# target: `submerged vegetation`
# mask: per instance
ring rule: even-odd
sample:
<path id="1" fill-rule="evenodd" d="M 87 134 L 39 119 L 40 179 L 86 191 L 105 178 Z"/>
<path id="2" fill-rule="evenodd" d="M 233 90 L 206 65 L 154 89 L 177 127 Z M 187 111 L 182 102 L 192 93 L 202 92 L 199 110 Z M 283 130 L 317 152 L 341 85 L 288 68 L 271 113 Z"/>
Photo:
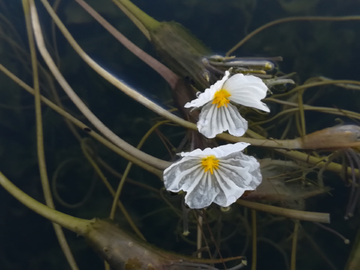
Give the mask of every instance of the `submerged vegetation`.
<path id="1" fill-rule="evenodd" d="M 360 164 L 359 83 L 356 69 L 360 56 L 357 49 L 360 6 L 355 0 L 339 1 L 330 6 L 324 1 L 216 1 L 136 1 L 120 0 L 96 1 L 42 0 L 0 1 L 0 154 L 0 243 L 0 265 L 5 269 L 156 269 L 359 269 L 360 246 L 359 233 Z M 233 158 L 229 163 L 240 174 L 244 161 L 233 161 L 240 156 L 250 162 L 243 166 L 254 178 L 249 188 L 242 189 L 231 197 L 216 197 L 206 189 L 202 196 L 196 197 L 199 188 L 179 186 L 171 181 L 185 179 L 177 154 L 182 152 L 184 164 L 198 148 L 212 154 L 204 158 L 197 150 L 197 162 L 186 165 L 188 171 L 200 163 L 208 174 L 215 175 L 224 158 Z M 191 111 L 186 104 L 202 107 L 195 100 L 222 79 L 226 82 L 206 101 L 207 106 L 224 107 L 231 106 L 242 119 L 241 132 L 237 133 L 224 125 L 208 133 L 199 128 L 200 109 Z M 244 77 L 261 86 L 248 89 L 260 92 L 256 101 L 240 102 L 229 98 L 226 83 Z M 185 198 L 190 194 L 198 200 L 195 204 Z M 52 221 L 59 245 L 48 220 Z M 232 154 L 216 155 L 224 149 Z M 62 227 L 76 233 L 63 232 Z M 101 256 L 95 257 L 91 248 Z M 220 121 L 211 121 L 212 127 Z"/>

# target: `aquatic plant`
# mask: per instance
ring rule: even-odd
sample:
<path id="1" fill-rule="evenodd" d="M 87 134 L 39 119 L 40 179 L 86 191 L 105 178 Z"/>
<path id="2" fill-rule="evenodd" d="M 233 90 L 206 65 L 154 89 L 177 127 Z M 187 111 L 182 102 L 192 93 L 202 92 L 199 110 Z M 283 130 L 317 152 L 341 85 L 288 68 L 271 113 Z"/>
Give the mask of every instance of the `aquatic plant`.
<path id="1" fill-rule="evenodd" d="M 115 76 L 117 66 L 110 36 L 81 42 L 81 37 L 73 38 L 73 25 L 63 23 L 56 13 L 59 4 L 62 13 L 60 1 L 55 1 L 52 6 L 44 0 L 39 3 L 23 0 L 25 22 L 15 22 L 10 14 L 18 9 L 7 2 L 1 1 L 1 36 L 6 53 L 1 54 L 0 69 L 9 79 L 2 86 L 3 109 L 12 111 L 12 115 L 4 114 L 4 129 L 16 143 L 2 137 L 3 154 L 0 183 L 8 192 L 32 210 L 52 221 L 62 248 L 72 269 L 88 267 L 79 257 L 85 246 L 78 253 L 76 247 L 82 240 L 70 238 L 70 249 L 59 225 L 84 237 L 95 251 L 115 269 L 240 269 L 247 263 L 243 255 L 251 257 L 251 269 L 273 266 L 279 268 L 317 269 L 315 263 L 306 262 L 306 267 L 302 266 L 297 257 L 304 261 L 308 255 L 304 243 L 310 243 L 316 254 L 321 254 L 328 268 L 334 268 L 333 263 L 324 254 L 320 239 L 315 237 L 320 222 L 330 223 L 329 214 L 314 212 L 322 210 L 321 201 L 342 205 L 336 210 L 349 217 L 356 214 L 350 221 L 359 224 L 356 210 L 359 194 L 358 168 L 359 127 L 355 125 L 343 125 L 331 127 L 335 115 L 356 120 L 359 116 L 355 106 L 349 106 L 344 89 L 358 89 L 359 81 L 333 80 L 317 76 L 304 81 L 305 75 L 300 73 L 300 80 L 292 74 L 285 74 L 279 63 L 282 59 L 261 51 L 264 43 L 258 39 L 253 44 L 254 50 L 266 57 L 230 57 L 235 48 L 225 56 L 215 55 L 187 30 L 179 24 L 158 22 L 144 13 L 130 2 L 123 0 L 114 1 L 134 22 L 144 35 L 140 43 L 150 40 L 167 67 L 133 44 L 82 1 L 76 0 L 122 43 L 163 78 L 167 85 L 156 79 L 153 85 L 148 85 L 142 75 L 129 72 L 135 86 L 131 87 L 116 77 L 125 78 L 126 68 L 142 66 L 126 51 L 127 65 Z M 215 106 L 210 99 L 221 98 L 220 104 L 231 106 L 249 123 L 240 134 L 233 134 L 229 128 L 216 129 L 216 134 L 228 129 L 230 134 L 224 132 L 211 141 L 198 133 L 199 111 L 186 109 L 199 91 L 198 99 L 207 94 L 206 90 L 220 80 L 248 78 L 262 87 L 255 105 L 228 99 L 227 94 L 220 97 L 210 95 L 209 104 Z M 193 155 L 207 152 L 196 156 L 196 162 L 209 175 L 216 175 L 224 158 L 230 157 L 229 163 L 243 164 L 245 157 L 253 166 L 254 181 L 231 198 L 214 199 L 222 208 L 198 195 L 198 204 L 194 205 L 186 199 L 198 190 L 170 184 L 181 174 L 173 168 L 182 167 Z M 242 45 L 255 35 L 273 25 L 293 21 L 340 21 L 359 20 L 358 16 L 344 17 L 296 17 L 280 19 L 255 30 L 238 44 Z M 22 134 L 36 132 L 26 107 L 33 102 L 28 96 L 16 95 L 10 90 L 16 87 L 8 82 L 13 81 L 35 96 L 36 126 L 37 155 L 34 155 L 33 139 L 23 138 Z M 47 207 L 26 195 L 4 176 L 31 193 L 28 185 L 39 185 L 37 165 L 39 169 Z M 99 45 L 104 53 L 111 52 L 111 61 L 105 65 L 94 60 L 97 56 L 84 52 Z M 52 19 L 51 30 L 40 26 L 45 17 L 36 15 L 42 4 Z M 356 269 L 358 242 L 349 260 L 349 269 Z M 26 25 L 30 50 L 18 32 Z M 113 199 L 102 194 L 105 189 L 96 185 L 96 178 L 100 178 Z M 246 107 L 235 107 L 230 101 L 265 111 L 271 108 L 270 115 Z M 308 94 L 307 89 L 326 87 L 326 93 Z M 348 194 L 350 198 L 336 201 L 338 188 Z M 321 112 L 321 123 L 309 121 L 315 116 L 310 111 Z M 236 146 L 252 144 L 244 155 Z M 147 244 L 144 238 L 160 247 L 179 253 L 175 254 Z M 55 195 L 60 212 L 53 210 L 52 194 Z M 90 26 L 76 25 L 83 31 L 98 27 L 94 23 Z M 110 222 L 92 217 L 116 219 L 120 227 Z M 63 43 L 55 28 L 55 24 L 68 41 Z M 141 240 L 124 232 L 123 228 L 134 231 Z M 348 248 L 342 244 L 335 252 L 344 254 Z M 172 194 L 164 190 L 164 179 L 166 189 L 177 192 L 181 190 L 189 193 Z M 265 255 L 270 252 L 277 255 L 275 263 Z M 256 190 L 251 192 L 259 183 L 259 163 L 263 180 Z M 216 155 L 225 146 L 229 155 Z M 272 94 L 263 100 L 267 106 L 259 102 L 265 97 L 268 87 Z M 193 252 L 202 259 L 179 254 Z M 183 159 L 176 161 L 175 153 L 183 152 Z M 0 249 L 0 257 L 5 261 L 7 251 Z M 270 245 L 272 249 L 257 247 L 261 242 Z M 286 70 L 303 72 L 298 65 Z M 78 55 L 86 62 L 88 67 L 79 64 Z M 53 177 L 52 184 L 48 184 L 48 170 Z M 121 90 L 126 96 L 115 92 L 111 85 Z M 340 88 L 344 103 L 336 97 Z M 76 53 L 63 53 L 71 48 L 67 44 L 71 45 Z M 42 197 L 33 191 L 32 196 L 42 201 Z M 343 182 L 334 176 L 331 171 L 343 177 Z M 115 8 L 107 12 L 110 21 Z M 271 37 L 278 35 L 281 40 L 281 33 L 270 32 Z M 313 205 L 304 206 L 309 197 Z M 119 27 L 128 32 L 132 26 Z M 133 164 L 144 170 L 132 170 Z M 110 215 L 106 212 L 113 200 Z M 208 208 L 193 211 L 189 208 Z M 85 73 L 71 73 L 82 69 Z M 285 41 L 276 46 L 287 46 Z M 335 212 L 335 223 L 340 221 Z M 98 269 L 98 260 L 91 258 L 95 263 Z M 135 102 L 145 105 L 145 110 Z M 118 207 L 122 213 L 116 216 Z M 15 269 L 9 261 L 9 269 Z M 75 260 L 70 251 L 75 251 Z M 97 79 L 100 74 L 105 80 Z M 282 54 L 287 57 L 287 49 Z M 319 198 L 313 196 L 325 194 Z"/>

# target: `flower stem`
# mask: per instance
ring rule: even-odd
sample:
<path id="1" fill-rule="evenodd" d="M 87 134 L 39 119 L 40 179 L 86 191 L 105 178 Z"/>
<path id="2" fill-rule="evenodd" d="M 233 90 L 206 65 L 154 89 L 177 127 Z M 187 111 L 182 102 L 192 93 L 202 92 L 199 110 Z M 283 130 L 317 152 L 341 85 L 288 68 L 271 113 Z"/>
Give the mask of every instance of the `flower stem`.
<path id="1" fill-rule="evenodd" d="M 17 187 L 12 183 L 0 172 L 0 185 L 6 190 L 14 197 L 20 202 L 35 212 L 49 220 L 58 224 L 65 228 L 70 230 L 78 234 L 83 235 L 87 232 L 87 227 L 90 223 L 90 220 L 86 220 L 74 217 L 63 213 L 53 209 L 37 201 L 31 197 L 26 194 Z"/>
<path id="2" fill-rule="evenodd" d="M 39 80 L 37 62 L 36 52 L 32 28 L 31 27 L 31 22 L 29 6 L 29 0 L 22 0 L 26 24 L 29 41 L 31 59 L 33 76 L 34 92 L 35 99 L 34 100 L 35 105 L 36 121 L 37 152 L 40 175 L 41 182 L 46 203 L 47 206 L 55 210 L 55 207 L 51 193 L 48 177 L 46 166 L 44 145 L 43 138 L 43 126 L 41 106 L 41 100 Z M 60 225 L 53 222 L 54 231 L 57 237 L 62 250 L 72 270 L 77 270 L 79 269 L 68 244 L 65 237 L 64 233 Z M 34 3 L 30 0 L 30 4 Z"/>
<path id="3" fill-rule="evenodd" d="M 330 215 L 327 213 L 312 212 L 295 210 L 263 204 L 261 203 L 251 202 L 246 200 L 240 199 L 238 201 L 237 199 L 237 204 L 256 210 L 265 212 L 294 219 L 308 221 L 324 223 L 330 223 Z"/>

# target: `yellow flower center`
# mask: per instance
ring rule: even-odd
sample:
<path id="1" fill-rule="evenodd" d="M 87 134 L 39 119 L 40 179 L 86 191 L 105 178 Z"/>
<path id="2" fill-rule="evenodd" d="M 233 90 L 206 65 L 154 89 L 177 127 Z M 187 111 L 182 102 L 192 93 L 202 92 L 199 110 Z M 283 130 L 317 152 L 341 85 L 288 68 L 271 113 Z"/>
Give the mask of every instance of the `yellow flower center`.
<path id="1" fill-rule="evenodd" d="M 211 174 L 213 174 L 213 170 L 215 169 L 216 171 L 219 167 L 219 160 L 213 155 L 212 155 L 204 158 L 202 158 L 201 162 L 202 168 L 203 168 L 205 173 L 210 170 Z"/>
<path id="2" fill-rule="evenodd" d="M 226 106 L 227 108 L 227 104 L 231 101 L 227 98 L 231 96 L 231 95 L 227 90 L 223 89 L 221 89 L 214 94 L 214 98 L 213 99 L 212 104 L 217 104 L 217 108 L 219 108 L 223 106 Z"/>

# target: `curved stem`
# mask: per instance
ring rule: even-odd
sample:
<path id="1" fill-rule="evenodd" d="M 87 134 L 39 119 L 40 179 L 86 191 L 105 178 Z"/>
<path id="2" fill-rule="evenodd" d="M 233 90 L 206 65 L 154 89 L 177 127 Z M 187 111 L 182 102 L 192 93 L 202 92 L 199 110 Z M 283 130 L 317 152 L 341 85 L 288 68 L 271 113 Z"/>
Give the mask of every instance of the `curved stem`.
<path id="1" fill-rule="evenodd" d="M 290 95 L 301 90 L 305 90 L 305 89 L 314 87 L 318 86 L 329 85 L 339 85 L 343 84 L 348 85 L 360 85 L 360 81 L 348 80 L 326 80 L 324 81 L 311 83 L 307 83 L 302 85 L 297 86 L 291 90 L 285 93 L 273 95 L 272 98 L 276 98 Z M 265 99 L 264 99 L 265 101 L 267 100 Z M 353 90 L 355 89 L 350 89 Z"/>
<path id="2" fill-rule="evenodd" d="M 69 97 L 83 114 L 84 114 L 91 123 L 116 145 L 124 150 L 125 152 L 130 153 L 138 159 L 153 166 L 157 168 L 163 168 L 167 166 L 167 162 L 152 156 L 140 151 L 120 138 L 115 134 L 98 119 L 86 106 L 83 102 L 76 94 L 61 74 L 47 50 L 44 42 L 36 8 L 33 0 L 31 0 L 30 10 L 32 17 L 32 22 L 34 30 L 35 36 L 36 41 L 40 52 L 48 66 L 57 80 Z"/>
<path id="3" fill-rule="evenodd" d="M 111 185 L 95 161 L 92 156 L 89 152 L 89 148 L 86 142 L 86 138 L 81 141 L 81 146 L 83 153 L 89 162 L 93 167 L 98 175 L 101 179 L 106 187 L 109 191 L 113 198 L 114 196 L 115 198 L 115 192 Z M 127 211 L 123 205 L 120 200 L 116 200 L 115 205 L 115 207 L 118 206 L 122 212 L 125 218 L 128 222 L 131 227 L 138 236 L 145 241 L 146 241 L 145 237 L 143 235 L 137 227 L 131 218 Z"/>
<path id="4" fill-rule="evenodd" d="M 55 207 L 51 193 L 45 160 L 45 156 L 43 136 L 43 127 L 42 118 L 41 103 L 39 81 L 36 52 L 32 29 L 31 26 L 31 21 L 29 9 L 29 4 L 28 0 L 22 0 L 26 24 L 29 41 L 31 60 L 33 74 L 34 92 L 35 99 L 36 125 L 37 151 L 40 176 L 41 182 L 46 203 L 46 205 L 55 210 Z M 57 237 L 62 250 L 72 270 L 77 270 L 79 269 L 68 244 L 62 229 L 59 224 L 53 223 L 54 230 Z"/>
<path id="5" fill-rule="evenodd" d="M 74 39 L 61 21 L 46 0 L 41 0 L 41 1 L 47 10 L 49 14 L 55 22 L 65 37 L 73 48 L 84 61 L 100 75 L 110 83 L 122 91 L 127 95 L 132 98 L 159 115 L 180 125 L 186 128 L 197 129 L 196 125 L 181 118 L 176 116 L 145 97 L 116 78 L 100 66 L 91 58 L 84 52 Z"/>
<path id="6" fill-rule="evenodd" d="M 0 185 L 6 190 L 14 197 L 20 202 L 35 212 L 47 219 L 60 225 L 65 228 L 70 230 L 78 234 L 83 235 L 87 232 L 87 228 L 92 220 L 87 220 L 74 217 L 63 213 L 53 209 L 37 201 L 22 191 L 13 184 L 0 172 Z"/>
<path id="7" fill-rule="evenodd" d="M 360 120 L 360 114 L 352 111 L 336 108 L 324 107 L 307 105 L 303 105 L 304 110 L 308 110 L 317 111 L 330 114 L 336 115 L 347 116 L 351 118 L 358 119 Z M 266 101 L 273 102 L 280 104 L 287 105 L 294 107 L 298 107 L 298 104 L 292 102 L 281 100 L 271 98 L 267 98 Z M 265 121 L 259 121 L 255 123 L 261 125 L 262 124 L 275 120 L 280 115 L 280 113 L 269 119 Z M 295 112 L 299 110 L 297 108 L 293 110 Z M 289 109 L 288 112 L 293 109 Z"/>
<path id="8" fill-rule="evenodd" d="M 274 149 L 278 152 L 293 159 L 297 160 L 320 167 L 324 166 L 327 163 L 320 158 L 296 151 L 283 150 L 286 149 L 290 149 L 294 148 L 301 149 L 301 140 L 297 139 L 291 140 L 269 140 L 248 129 L 247 134 L 253 138 L 239 137 L 235 137 L 228 134 L 219 134 L 217 137 L 226 141 L 233 142 L 247 142 L 253 145 L 258 146 L 277 148 L 285 148 L 283 149 Z M 162 178 L 162 171 L 155 168 L 145 163 L 117 147 L 94 131 L 77 119 L 44 97 L 40 97 L 43 102 L 58 113 L 86 132 L 101 143 L 121 156 L 148 171 Z M 27 85 L 8 70 L 0 64 L 0 70 L 31 94 L 34 94 L 33 89 Z M 335 163 L 331 163 L 326 166 L 328 170 L 338 173 L 342 171 L 342 165 Z M 195 124 L 188 122 L 191 129 L 197 129 Z M 163 169 L 171 165 L 171 162 L 167 162 Z"/>
<path id="9" fill-rule="evenodd" d="M 58 106 L 46 98 L 41 95 L 41 101 L 43 102 L 52 109 L 81 129 L 86 132 L 95 139 L 110 149 L 124 158 L 130 161 L 144 169 L 158 176 L 158 177 L 162 177 L 162 171 L 153 167 L 148 164 L 143 162 L 135 157 L 131 155 L 119 148 L 91 129 L 86 125 Z M 0 63 L 0 70 L 11 79 L 19 85 L 28 92 L 34 95 L 34 90 L 29 86 L 22 81 L 2 65 Z M 171 166 L 171 162 L 167 162 L 167 166 Z"/>
<path id="10" fill-rule="evenodd" d="M 130 97 L 139 102 L 156 113 L 171 121 L 172 121 L 186 128 L 197 130 L 197 128 L 195 124 L 180 118 L 164 109 L 121 82 L 109 73 L 103 69 L 84 52 L 76 42 L 49 5 L 46 0 L 41 0 L 48 12 L 71 45 L 83 60 L 99 74 Z M 235 137 L 228 134 L 221 134 L 216 137 L 231 142 L 247 142 L 253 145 L 265 147 L 288 149 L 302 149 L 301 140 L 279 140 L 257 139 L 242 137 Z M 306 88 L 323 85 L 338 83 L 343 83 L 360 84 L 360 82 L 354 81 L 340 80 L 342 81 L 327 81 L 299 86 L 291 91 L 297 91 Z M 162 163 L 154 167 L 164 169 L 165 163 Z M 247 135 L 254 137 L 250 134 L 257 134 L 248 129 Z"/>
<path id="11" fill-rule="evenodd" d="M 330 215 L 327 213 L 312 212 L 289 209 L 259 203 L 247 201 L 248 200 L 238 199 L 236 203 L 243 206 L 256 210 L 265 212 L 273 214 L 290 218 L 293 218 L 299 220 L 310 221 L 324 223 L 330 223 Z"/>
<path id="12" fill-rule="evenodd" d="M 91 136 L 107 147 L 111 149 L 121 156 L 146 170 L 160 177 L 162 176 L 162 171 L 155 168 L 141 161 L 117 147 L 94 131 L 90 130 L 89 127 L 44 97 L 40 97 L 43 102 L 58 113 L 69 120 L 77 126 L 88 133 Z M 301 140 L 296 139 L 294 140 L 269 140 L 248 129 L 247 134 L 253 138 L 239 137 L 235 137 L 228 134 L 221 134 L 216 137 L 231 142 L 247 142 L 253 145 L 266 147 L 291 149 L 294 147 L 301 149 Z M 293 159 L 297 160 L 320 167 L 324 166 L 327 163 L 322 159 L 297 151 L 292 151 L 280 149 L 274 149 L 278 152 Z M 32 94 L 34 94 L 33 89 L 27 85 L 8 70 L 0 64 L 0 70 L 27 91 Z M 342 171 L 342 165 L 335 163 L 329 163 L 327 169 L 338 173 Z M 196 125 L 189 122 L 192 129 L 197 129 Z M 163 169 L 171 165 L 171 162 L 167 162 L 167 164 Z"/>
<path id="13" fill-rule="evenodd" d="M 196 125 L 178 117 L 159 106 L 129 87 L 122 83 L 103 69 L 86 54 L 75 41 L 57 16 L 52 10 L 51 7 L 46 0 L 41 0 L 51 16 L 52 17 L 71 45 L 84 60 L 97 72 L 115 86 L 131 97 L 147 107 L 156 113 L 171 121 L 172 121 L 186 128 L 197 130 Z M 265 147 L 288 149 L 301 149 L 302 147 L 300 140 L 269 140 L 265 139 L 261 140 L 257 139 L 241 137 L 235 137 L 228 134 L 221 134 L 216 137 L 231 142 L 247 142 L 253 145 Z M 317 86 L 338 83 L 343 83 L 360 84 L 360 82 L 343 80 L 339 81 L 329 81 L 321 82 L 299 86 L 291 91 L 296 91 L 307 88 Z M 247 134 L 251 136 L 252 131 L 248 130 Z M 162 167 L 163 170 L 166 167 Z"/>
<path id="14" fill-rule="evenodd" d="M 258 28 L 249 34 L 238 43 L 226 53 L 226 56 L 229 56 L 231 54 L 251 38 L 257 34 L 258 33 L 265 29 L 275 25 L 287 22 L 298 21 L 345 21 L 356 20 L 360 20 L 360 16 L 351 16 L 335 17 L 331 17 L 323 16 L 325 17 L 317 16 L 301 16 L 297 17 L 291 17 L 275 20 L 264 25 Z"/>
<path id="15" fill-rule="evenodd" d="M 129 162 L 127 165 L 123 175 L 119 183 L 118 187 L 114 196 L 114 198 L 109 218 L 112 219 L 114 219 L 115 215 L 116 207 L 117 202 L 119 201 L 121 192 L 129 173 L 132 166 L 132 162 Z M 139 143 L 137 147 L 137 149 L 140 149 L 148 138 L 156 128 L 165 123 L 170 122 L 168 121 L 163 121 L 159 122 L 150 128 L 149 130 L 143 137 Z"/>
<path id="16" fill-rule="evenodd" d="M 82 0 L 74 0 L 80 5 L 110 33 L 122 44 L 135 55 L 143 61 L 159 74 L 164 79 L 168 82 L 172 89 L 174 89 L 178 80 L 179 80 L 179 76 L 178 76 L 167 67 L 151 56 L 138 47 L 123 35 L 102 17 L 92 8 L 88 4 Z"/>

